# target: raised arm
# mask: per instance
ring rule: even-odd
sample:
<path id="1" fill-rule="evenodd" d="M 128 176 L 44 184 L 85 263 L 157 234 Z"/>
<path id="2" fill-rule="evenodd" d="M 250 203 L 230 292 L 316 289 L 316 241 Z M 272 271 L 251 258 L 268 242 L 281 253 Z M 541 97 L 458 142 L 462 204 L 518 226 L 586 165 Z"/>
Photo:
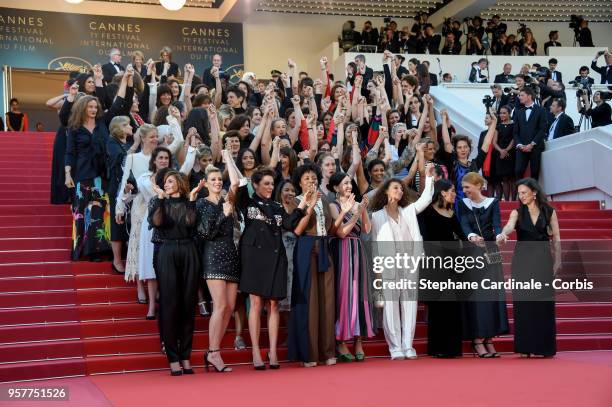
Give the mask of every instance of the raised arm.
<path id="1" fill-rule="evenodd" d="M 425 187 L 421 195 L 417 201 L 411 204 L 415 206 L 416 213 L 418 214 L 425 210 L 431 203 L 433 196 L 434 190 L 433 186 L 434 180 L 433 176 L 434 174 L 434 165 L 430 162 L 426 167 L 426 172 Z"/>
<path id="2" fill-rule="evenodd" d="M 45 104 L 48 108 L 56 110 L 60 109 L 63 104 L 65 99 L 65 95 L 63 94 L 58 96 L 48 99 Z"/>
<path id="3" fill-rule="evenodd" d="M 444 145 L 444 149 L 446 153 L 451 154 L 454 149 L 450 139 L 449 130 L 448 131 L 449 125 L 449 119 L 448 112 L 445 108 L 440 111 L 442 118 L 442 137 Z"/>
<path id="4" fill-rule="evenodd" d="M 219 68 L 218 68 L 214 66 L 211 69 L 211 73 L 215 81 L 215 91 L 214 100 L 213 102 L 216 108 L 220 107 L 222 103 L 222 99 L 223 93 L 221 81 L 220 79 Z"/>
<path id="5" fill-rule="evenodd" d="M 219 123 L 217 117 L 217 112 L 214 104 L 210 104 L 207 110 L 210 126 L 211 149 L 213 160 L 213 162 L 218 162 L 221 158 L 221 149 L 222 151 Z"/>

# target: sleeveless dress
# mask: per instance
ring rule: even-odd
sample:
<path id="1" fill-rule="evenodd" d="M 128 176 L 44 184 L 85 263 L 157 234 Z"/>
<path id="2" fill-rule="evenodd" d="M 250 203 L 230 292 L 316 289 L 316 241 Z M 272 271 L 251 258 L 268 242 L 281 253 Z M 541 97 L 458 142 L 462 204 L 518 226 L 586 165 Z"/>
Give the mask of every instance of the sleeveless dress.
<path id="1" fill-rule="evenodd" d="M 527 206 L 521 205 L 518 209 L 519 215 L 516 227 L 517 237 L 516 247 L 512 260 L 512 277 L 517 281 L 528 281 L 532 279 L 543 284 L 541 290 L 521 291 L 513 290 L 514 328 L 515 353 L 530 353 L 546 356 L 556 355 L 556 332 L 554 291 L 552 287 L 553 275 L 553 262 L 547 229 L 549 224 L 542 210 L 534 224 L 531 220 Z"/>
<path id="2" fill-rule="evenodd" d="M 336 340 L 341 341 L 351 340 L 357 337 L 371 337 L 375 335 L 373 328 L 372 306 L 369 293 L 370 282 L 369 271 L 361 238 L 361 223 L 359 220 L 345 238 L 331 237 L 330 242 L 330 248 L 336 274 L 336 313 L 335 332 Z M 348 213 L 343 219 L 343 223 L 348 222 L 353 215 Z M 340 204 L 337 200 L 332 203 L 340 210 Z"/>

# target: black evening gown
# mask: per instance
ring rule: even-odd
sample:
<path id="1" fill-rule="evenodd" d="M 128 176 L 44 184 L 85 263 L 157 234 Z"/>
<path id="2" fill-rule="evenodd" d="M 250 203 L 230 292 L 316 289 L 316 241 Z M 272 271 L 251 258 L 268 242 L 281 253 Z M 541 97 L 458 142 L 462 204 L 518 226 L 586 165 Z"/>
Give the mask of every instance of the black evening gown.
<path id="1" fill-rule="evenodd" d="M 478 338 L 488 338 L 509 333 L 509 327 L 504 290 L 479 289 L 471 292 L 468 298 L 463 302 L 463 329 L 464 339 L 471 340 Z M 466 197 L 459 201 L 460 220 L 463 231 L 467 238 L 471 234 L 481 235 L 485 240 L 489 254 L 498 250 L 495 240 L 496 236 L 501 232 L 501 219 L 499 203 L 495 198 L 486 198 L 480 203 L 474 203 Z M 465 278 L 480 285 L 484 279 L 488 279 L 492 282 L 503 282 L 503 270 L 501 264 L 488 264 L 484 261 L 485 266 L 481 269 L 477 268 L 465 271 Z M 476 257 L 484 257 L 485 250 L 471 243 L 468 255 Z"/>
<path id="2" fill-rule="evenodd" d="M 447 290 L 442 294 L 433 296 L 427 295 L 427 312 L 428 334 L 427 350 L 428 355 L 442 357 L 456 357 L 462 355 L 462 305 L 453 291 Z M 424 226 L 421 230 L 425 241 L 425 248 L 427 256 L 439 256 L 460 255 L 459 241 L 464 235 L 458 220 L 456 216 L 448 217 L 441 215 L 431 205 L 419 216 Z M 421 276 L 438 281 L 444 281 L 448 280 L 457 281 L 459 276 L 454 270 L 438 269 L 421 269 Z"/>
<path id="3" fill-rule="evenodd" d="M 513 147 L 506 158 L 502 159 L 501 160 L 499 152 L 495 149 L 493 151 L 493 161 L 492 169 L 494 177 L 497 179 L 504 177 L 514 177 L 515 157 L 515 150 Z M 513 122 L 508 124 L 500 124 L 497 126 L 498 136 L 497 143 L 500 147 L 505 149 L 513 141 L 513 130 L 514 126 Z"/>
<path id="4" fill-rule="evenodd" d="M 547 230 L 548 222 L 545 215 L 541 210 L 535 225 L 532 223 L 527 206 L 521 205 L 518 210 L 519 214 L 516 226 L 517 238 L 516 248 L 512 260 L 512 277 L 518 281 L 528 281 L 532 279 L 542 283 L 542 289 L 536 292 L 532 291 L 526 296 L 525 291 L 519 292 L 513 292 L 514 326 L 514 346 L 517 353 L 529 353 L 546 356 L 556 355 L 556 332 L 554 291 L 552 287 L 553 275 L 553 262 Z"/>
<path id="5" fill-rule="evenodd" d="M 53 147 L 51 183 L 51 193 L 50 200 L 51 204 L 55 204 L 60 205 L 70 203 L 71 201 L 72 192 L 65 185 L 65 164 L 66 140 L 66 128 L 61 124 L 55 136 Z"/>

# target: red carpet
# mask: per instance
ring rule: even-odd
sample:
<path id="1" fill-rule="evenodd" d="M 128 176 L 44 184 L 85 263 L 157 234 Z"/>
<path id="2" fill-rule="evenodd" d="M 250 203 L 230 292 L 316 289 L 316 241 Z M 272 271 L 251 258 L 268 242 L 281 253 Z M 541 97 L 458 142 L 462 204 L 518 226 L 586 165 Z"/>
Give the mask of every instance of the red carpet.
<path id="1" fill-rule="evenodd" d="M 541 360 L 507 356 L 494 360 L 481 360 L 470 357 L 454 360 L 440 360 L 425 358 L 409 361 L 391 361 L 387 359 L 371 359 L 362 364 L 351 364 L 306 369 L 295 364 L 284 365 L 280 371 L 255 372 L 250 366 L 238 366 L 234 372 L 226 374 L 206 373 L 198 368 L 194 376 L 172 377 L 166 372 L 151 372 L 126 375 L 108 375 L 30 383 L 31 386 L 69 385 L 71 402 L 53 402 L 52 406 L 184 406 L 200 405 L 261 406 L 397 406 L 420 405 L 427 406 L 514 407 L 518 406 L 559 407 L 609 407 L 612 403 L 612 352 L 579 352 L 559 354 L 555 359 Z M 37 406 L 41 403 L 8 403 L 7 406 Z"/>
<path id="2" fill-rule="evenodd" d="M 49 187 L 53 133 L 0 133 L 0 151 L 6 152 L 0 159 L 0 304 L 0 382 L 159 369 L 168 367 L 165 357 L 160 354 L 156 321 L 145 321 L 146 306 L 135 303 L 135 288 L 110 272 L 110 263 L 69 262 L 71 227 L 70 207 L 49 205 Z M 584 262 L 589 278 L 606 287 L 612 287 L 612 242 L 603 239 L 612 238 L 612 211 L 601 210 L 597 201 L 553 203 L 559 212 L 562 239 L 578 241 L 564 247 L 564 265 L 568 271 L 580 271 L 579 262 Z M 566 292 L 557 306 L 558 351 L 593 350 L 612 350 L 612 304 L 607 292 L 596 302 L 577 303 L 575 292 Z M 355 369 L 359 377 L 344 376 L 344 366 L 331 369 L 317 368 L 317 372 L 331 372 L 329 377 L 291 368 L 282 369 L 289 375 L 277 374 L 284 394 L 299 394 L 306 398 L 315 396 L 289 390 L 292 375 L 308 374 L 332 389 L 339 379 L 340 397 L 353 397 L 354 385 L 349 381 L 394 376 L 390 370 L 370 371 L 362 378 L 364 366 Z M 197 317 L 193 364 L 201 366 L 203 352 L 208 346 L 208 319 Z M 232 364 L 249 363 L 250 352 L 232 350 L 233 335 L 230 331 L 222 343 L 225 361 Z M 419 311 L 415 347 L 421 355 L 426 349 L 425 311 L 422 306 Z M 383 335 L 379 335 L 364 345 L 367 356 L 387 356 L 387 348 Z M 94 379 L 131 383 L 141 375 L 120 375 Z M 512 352 L 512 335 L 498 339 L 498 350 Z M 462 387 L 474 393 L 481 385 L 462 376 Z M 449 361 L 420 361 L 410 362 L 427 371 L 429 364 L 446 365 Z M 504 248 L 505 270 L 508 275 L 512 248 L 511 243 Z M 376 400 L 372 385 L 359 394 L 362 400 Z M 502 216 L 505 220 L 516 203 L 502 202 Z M 152 380 L 167 380 L 162 373 L 152 373 Z M 264 390 L 266 383 L 257 382 L 261 376 L 248 374 Z M 512 359 L 490 363 L 512 366 Z M 499 383 L 511 383 L 508 379 L 513 373 L 509 371 Z M 416 380 L 407 369 L 407 384 Z M 238 372 L 227 381 L 231 383 L 244 372 Z M 200 390 L 199 399 L 206 401 L 207 395 Z M 377 360 L 364 369 L 382 365 Z M 286 357 L 286 349 L 280 349 L 280 358 Z M 265 329 L 262 334 L 262 344 L 267 341 Z M 479 380 L 490 380 L 479 372 Z M 464 360 L 462 366 L 477 362 Z M 249 380 L 241 386 L 253 386 Z M 248 342 L 248 331 L 242 334 Z M 512 304 L 508 314 L 512 318 Z M 335 377 L 341 369 L 341 377 Z"/>

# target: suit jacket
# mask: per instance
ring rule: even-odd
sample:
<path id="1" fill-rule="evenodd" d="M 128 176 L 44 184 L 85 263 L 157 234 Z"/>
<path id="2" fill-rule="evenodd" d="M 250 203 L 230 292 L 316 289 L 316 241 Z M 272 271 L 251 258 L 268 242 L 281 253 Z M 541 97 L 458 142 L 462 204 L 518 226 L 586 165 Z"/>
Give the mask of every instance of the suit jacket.
<path id="1" fill-rule="evenodd" d="M 556 125 L 554 130 L 553 139 L 561 138 L 567 135 L 575 133 L 575 128 L 574 123 L 571 117 L 564 113 L 559 116 L 559 119 Z M 554 121 L 549 124 L 549 131 Z M 547 137 L 548 140 L 550 133 Z"/>
<path id="2" fill-rule="evenodd" d="M 441 36 L 438 34 L 436 34 L 431 37 L 426 37 L 419 40 L 417 44 L 417 53 L 425 54 L 427 50 L 429 54 L 440 54 L 439 50 L 441 41 Z"/>
<path id="3" fill-rule="evenodd" d="M 103 78 L 104 82 L 109 83 L 111 82 L 114 76 L 118 73 L 113 63 L 109 62 L 102 66 Z M 120 71 L 125 71 L 125 69 L 122 65 L 118 64 L 120 69 Z"/>
<path id="4" fill-rule="evenodd" d="M 528 121 L 526 118 L 526 108 L 522 108 L 516 112 L 514 119 L 515 124 L 514 127 L 513 138 L 515 142 L 515 145 L 528 145 L 532 143 L 536 144 L 534 148 L 543 148 L 545 136 L 548 130 L 547 114 L 543 108 L 534 104 Z"/>
<path id="5" fill-rule="evenodd" d="M 544 44 L 544 51 L 547 56 L 548 54 L 548 48 L 552 46 L 554 46 L 559 47 L 563 45 L 559 42 L 555 41 L 549 41 Z"/>
<path id="6" fill-rule="evenodd" d="M 397 68 L 397 69 L 396 73 L 398 78 L 400 78 L 400 79 L 405 75 L 409 74 L 409 72 L 407 68 L 401 65 Z"/>
<path id="7" fill-rule="evenodd" d="M 456 42 L 451 46 L 444 46 L 441 51 L 441 54 L 446 55 L 458 55 L 461 53 L 461 49 L 462 47 L 460 43 Z"/>
<path id="8" fill-rule="evenodd" d="M 175 62 L 170 62 L 170 66 L 165 77 L 160 75 L 163 73 L 163 61 L 160 61 L 155 64 L 156 74 L 157 75 L 161 77 L 160 81 L 161 83 L 165 83 L 167 81 L 167 77 L 174 76 L 175 78 L 179 76 L 179 69 L 178 64 L 174 63 Z"/>
<path id="9" fill-rule="evenodd" d="M 514 83 L 515 76 L 511 74 L 507 75 L 506 75 L 502 73 L 495 76 L 494 83 L 500 83 L 502 84 L 507 83 Z"/>
<path id="10" fill-rule="evenodd" d="M 558 71 L 553 71 L 556 73 L 556 77 L 557 77 L 556 81 L 561 83 L 563 82 L 562 77 L 562 73 Z M 553 78 L 552 72 L 551 70 L 549 78 Z"/>
<path id="11" fill-rule="evenodd" d="M 487 77 L 483 75 L 482 75 L 481 71 L 477 70 L 476 67 L 472 67 L 470 73 L 469 78 L 469 82 L 474 83 L 487 83 Z"/>
<path id="12" fill-rule="evenodd" d="M 590 68 L 597 72 L 601 75 L 601 84 L 612 84 L 612 65 L 599 67 L 597 65 L 597 60 L 593 60 Z"/>
<path id="13" fill-rule="evenodd" d="M 429 73 L 430 82 L 430 86 L 438 86 L 438 79 L 437 75 L 433 73 Z"/>
<path id="14" fill-rule="evenodd" d="M 498 113 L 500 108 L 509 104 L 509 99 L 510 99 L 509 95 L 502 94 L 501 98 L 500 99 L 499 105 L 496 106 L 495 101 L 493 106 L 496 112 Z"/>

